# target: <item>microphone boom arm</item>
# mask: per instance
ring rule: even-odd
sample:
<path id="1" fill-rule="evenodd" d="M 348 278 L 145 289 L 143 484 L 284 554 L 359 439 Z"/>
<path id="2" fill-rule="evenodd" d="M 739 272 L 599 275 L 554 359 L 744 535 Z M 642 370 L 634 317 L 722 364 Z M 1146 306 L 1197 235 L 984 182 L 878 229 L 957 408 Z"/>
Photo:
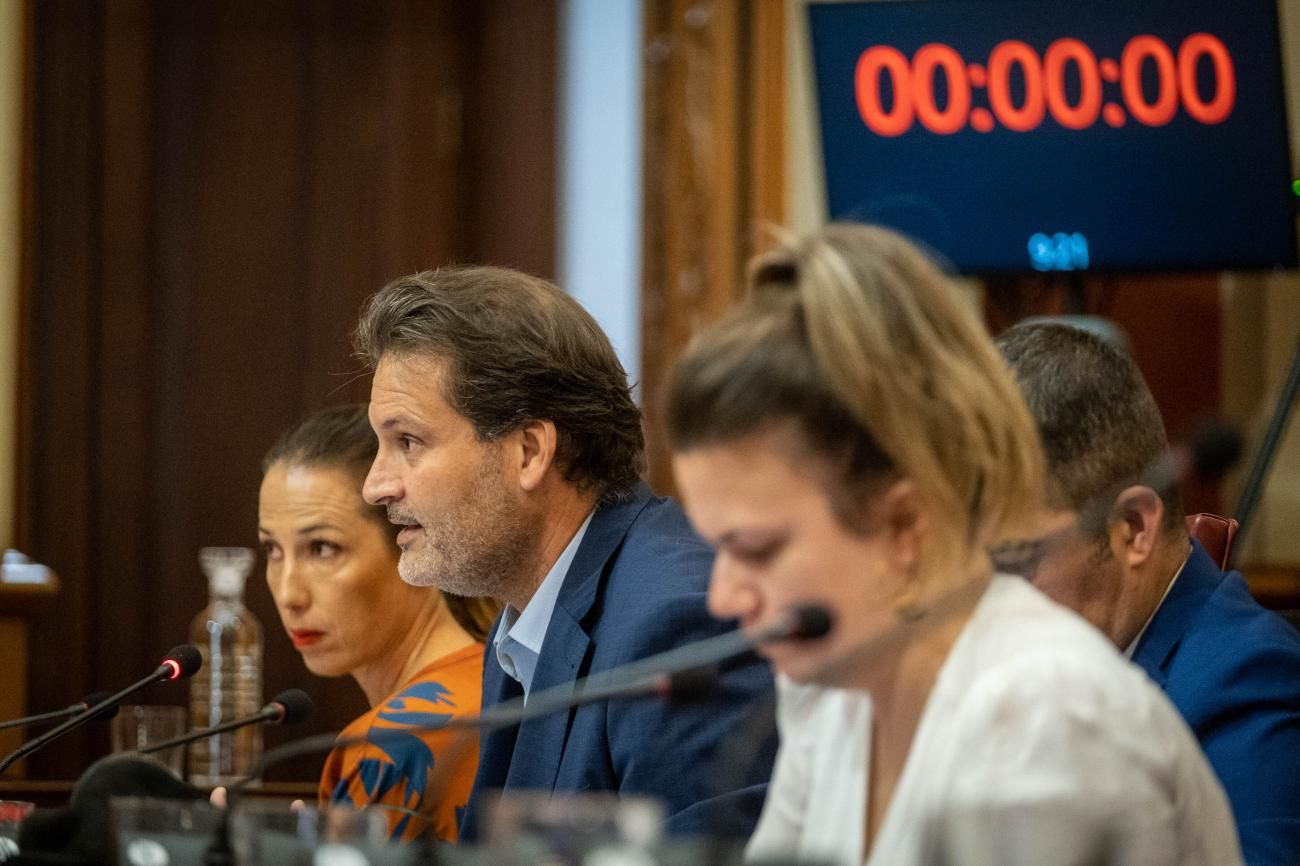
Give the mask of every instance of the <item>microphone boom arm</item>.
<path id="1" fill-rule="evenodd" d="M 156 682 L 188 677 L 198 670 L 201 663 L 198 650 L 191 646 L 183 645 L 174 649 L 158 668 L 145 677 L 89 707 L 61 724 L 41 735 L 28 741 L 0 760 L 0 775 L 19 759 L 31 754 L 54 740 L 84 724 L 109 707 L 116 705 L 129 696 Z"/>
<path id="2" fill-rule="evenodd" d="M 776 623 L 755 631 L 739 629 L 589 676 L 576 682 L 565 683 L 535 693 L 526 701 L 523 697 L 504 702 L 476 715 L 449 719 L 440 728 L 453 730 L 492 730 L 517 725 L 534 718 L 604 700 L 670 691 L 675 675 L 688 675 L 749 651 L 759 644 L 775 640 L 819 638 L 831 628 L 828 614 L 821 608 L 805 608 L 791 612 Z M 382 743 L 386 735 L 401 736 L 410 727 L 339 739 L 337 734 L 316 735 L 266 751 L 246 776 L 227 789 L 227 807 L 205 856 L 205 866 L 227 866 L 232 863 L 228 817 L 236 798 L 271 766 L 299 756 L 364 743 Z"/>
<path id="3" fill-rule="evenodd" d="M 39 724 L 64 718 L 84 711 L 88 705 L 84 704 L 73 705 L 64 709 L 25 717 L 8 721 L 0 722 L 0 730 Z"/>
<path id="4" fill-rule="evenodd" d="M 164 665 L 154 672 L 41 735 L 28 741 L 0 760 L 0 774 L 18 760 L 36 751 L 55 739 L 86 723 L 95 714 L 160 680 L 170 678 L 173 669 Z"/>
<path id="5" fill-rule="evenodd" d="M 212 727 L 190 732 L 159 743 L 151 744 L 144 748 L 137 750 L 139 754 L 151 754 L 187 744 L 198 740 L 217 735 L 275 718 L 278 711 L 273 707 L 265 707 L 255 715 L 244 718 L 231 720 Z"/>
<path id="6" fill-rule="evenodd" d="M 689 675 L 745 653 L 762 643 L 788 639 L 814 639 L 823 636 L 832 627 L 825 611 L 816 607 L 793 609 L 774 623 L 757 630 L 737 629 L 702 641 L 679 647 L 570 683 L 566 683 L 496 705 L 477 715 L 448 719 L 443 729 L 494 730 L 523 723 L 534 718 L 600 701 L 662 692 L 671 688 L 677 675 Z M 340 739 L 334 734 L 323 734 L 279 746 L 265 752 L 246 777 L 230 787 L 228 794 L 236 795 L 271 766 L 301 755 L 368 742 L 382 742 L 385 731 L 373 731 L 369 735 Z"/>

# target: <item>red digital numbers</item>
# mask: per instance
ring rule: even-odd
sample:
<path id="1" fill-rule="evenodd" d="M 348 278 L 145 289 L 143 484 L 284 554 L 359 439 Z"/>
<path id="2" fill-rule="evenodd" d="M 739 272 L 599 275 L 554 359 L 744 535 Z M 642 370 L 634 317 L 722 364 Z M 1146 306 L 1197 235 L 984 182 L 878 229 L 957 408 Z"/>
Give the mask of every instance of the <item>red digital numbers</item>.
<path id="1" fill-rule="evenodd" d="M 1029 131 L 1041 124 L 1044 115 L 1045 101 L 1042 71 L 1038 54 L 1024 42 L 1009 40 L 998 44 L 990 54 L 988 68 L 988 96 L 991 108 L 998 122 L 1010 129 L 1018 131 Z M 1024 80 L 1024 96 L 1021 106 L 1013 105 L 1011 90 L 1011 74 L 1013 65 L 1018 67 Z"/>
<path id="2" fill-rule="evenodd" d="M 955 133 L 965 126 L 971 106 L 971 90 L 966 74 L 966 67 L 958 53 L 949 46 L 933 43 L 924 46 L 915 53 L 912 65 L 912 99 L 917 117 L 925 127 L 941 134 Z M 947 106 L 942 110 L 936 105 L 934 79 L 940 69 L 945 75 L 948 95 Z"/>
<path id="3" fill-rule="evenodd" d="M 1139 122 L 1149 126 L 1161 126 L 1171 121 L 1176 114 L 1179 98 L 1175 60 L 1172 52 L 1164 42 L 1152 36 L 1143 35 L 1135 37 L 1129 41 L 1123 50 L 1120 63 L 1121 73 L 1121 89 L 1127 110 Z M 1142 68 L 1149 61 L 1154 62 L 1157 74 L 1157 88 L 1154 100 L 1148 100 L 1143 90 L 1141 78 Z"/>
<path id="4" fill-rule="evenodd" d="M 914 116 L 911 67 L 906 57 L 896 49 L 888 46 L 875 46 L 862 53 L 858 61 L 855 73 L 855 92 L 859 111 L 868 127 L 880 135 L 891 137 L 901 135 L 912 127 Z M 887 112 L 883 107 L 881 79 L 883 75 L 890 75 L 894 106 Z"/>
<path id="5" fill-rule="evenodd" d="M 1052 43 L 1044 55 L 1043 70 L 1047 106 L 1054 119 L 1061 125 L 1070 129 L 1085 129 L 1093 125 L 1100 114 L 1102 105 L 1102 84 L 1098 62 L 1094 53 L 1081 41 L 1064 37 Z M 1065 85 L 1067 64 L 1073 64 L 1080 81 L 1080 92 L 1077 102 L 1072 105 L 1068 102 Z"/>
<path id="6" fill-rule="evenodd" d="M 1063 128 L 1074 130 L 1090 129 L 1102 116 L 1110 126 L 1121 126 L 1128 116 L 1143 125 L 1157 127 L 1171 123 L 1180 108 L 1195 121 L 1212 126 L 1229 118 L 1236 101 L 1236 78 L 1232 57 L 1220 38 L 1208 33 L 1193 33 L 1182 42 L 1176 53 L 1157 36 L 1137 35 L 1127 42 L 1118 61 L 1099 60 L 1092 48 L 1076 38 L 1062 38 L 1051 43 L 1042 56 L 1024 41 L 1001 41 L 990 52 L 986 68 L 969 65 L 953 47 L 936 42 L 922 46 L 910 60 L 898 49 L 883 45 L 872 46 L 861 53 L 855 71 L 855 97 L 862 122 L 877 135 L 896 138 L 912 129 L 917 122 L 929 132 L 948 136 L 970 127 L 974 89 L 986 88 L 989 109 L 998 126 L 1024 133 L 1038 128 L 1048 115 Z M 1198 84 L 1198 71 L 1209 63 L 1210 93 L 1203 93 Z M 1105 103 L 1104 85 L 1118 81 L 1119 102 Z M 987 110 L 979 108 L 973 113 L 984 116 L 974 125 L 983 132 L 991 128 Z M 1077 87 L 1067 88 L 1068 80 L 1078 81 Z"/>
<path id="7" fill-rule="evenodd" d="M 1195 33 L 1188 37 L 1180 47 L 1177 61 L 1179 92 L 1183 107 L 1193 118 L 1204 124 L 1213 125 L 1223 122 L 1230 114 L 1235 103 L 1236 93 L 1235 73 L 1232 58 L 1221 40 L 1208 33 Z M 1196 81 L 1197 65 L 1202 57 L 1209 57 L 1214 68 L 1215 93 L 1208 102 L 1202 100 Z"/>

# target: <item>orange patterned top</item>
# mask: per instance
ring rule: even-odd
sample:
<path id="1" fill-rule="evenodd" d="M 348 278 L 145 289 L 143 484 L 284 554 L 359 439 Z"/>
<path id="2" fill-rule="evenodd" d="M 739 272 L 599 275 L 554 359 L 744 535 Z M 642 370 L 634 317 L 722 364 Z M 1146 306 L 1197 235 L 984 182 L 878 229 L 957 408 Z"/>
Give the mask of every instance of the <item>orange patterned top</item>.
<path id="1" fill-rule="evenodd" d="M 451 717 L 475 715 L 480 711 L 484 645 L 475 644 L 432 662 L 380 704 L 346 726 L 339 738 L 368 737 L 368 742 L 333 749 L 327 758 L 319 786 L 320 805 L 347 804 L 358 808 L 378 806 L 388 808 L 391 839 L 409 841 L 419 837 L 430 819 L 435 838 L 454 843 L 461 813 L 468 801 L 478 761 L 478 738 L 475 732 L 442 729 Z M 412 725 L 426 726 L 427 730 L 405 730 Z"/>

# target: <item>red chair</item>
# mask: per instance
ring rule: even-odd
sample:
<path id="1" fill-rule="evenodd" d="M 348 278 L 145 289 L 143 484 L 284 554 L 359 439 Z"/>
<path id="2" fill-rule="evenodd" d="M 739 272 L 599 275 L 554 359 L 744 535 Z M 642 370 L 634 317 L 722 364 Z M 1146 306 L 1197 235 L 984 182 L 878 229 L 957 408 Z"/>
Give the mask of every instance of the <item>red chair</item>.
<path id="1" fill-rule="evenodd" d="M 1200 544 L 1221 569 L 1227 569 L 1233 542 L 1239 525 L 1236 520 L 1209 513 L 1198 513 L 1185 517 L 1188 534 Z"/>
<path id="2" fill-rule="evenodd" d="M 1189 534 L 1200 543 L 1221 568 L 1226 570 L 1233 542 L 1239 526 L 1236 520 L 1209 513 L 1201 513 L 1186 516 L 1186 523 Z M 1280 610 L 1276 612 L 1293 627 L 1300 631 L 1300 610 Z"/>

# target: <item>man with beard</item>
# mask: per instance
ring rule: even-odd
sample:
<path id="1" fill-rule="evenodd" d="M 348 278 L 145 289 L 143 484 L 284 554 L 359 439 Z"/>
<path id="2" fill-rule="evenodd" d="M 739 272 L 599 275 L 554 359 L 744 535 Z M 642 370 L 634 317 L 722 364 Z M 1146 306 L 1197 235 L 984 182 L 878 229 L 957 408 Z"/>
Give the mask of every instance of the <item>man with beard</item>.
<path id="1" fill-rule="evenodd" d="M 1048 464 L 1048 510 L 1042 517 L 1040 558 L 1028 576 L 1040 590 L 1084 616 L 1160 686 L 1190 726 L 1229 797 L 1247 864 L 1300 864 L 1300 804 L 1296 780 L 1300 775 L 1300 635 L 1283 620 L 1255 602 L 1239 572 L 1224 573 L 1187 534 L 1179 493 L 1167 465 L 1167 442 L 1158 408 L 1133 359 L 1090 333 L 1060 324 L 1025 324 L 1010 329 L 996 341 L 1012 367 L 1041 435 Z"/>
<path id="2" fill-rule="evenodd" d="M 390 520 L 399 525 L 400 575 L 408 582 L 464 595 L 497 597 L 507 604 L 487 642 L 483 692 L 484 709 L 730 629 L 709 616 L 704 602 L 713 558 L 674 502 L 653 496 L 640 479 L 645 458 L 640 413 L 631 398 L 625 373 L 602 330 L 582 307 L 551 283 L 510 270 L 486 267 L 451 267 L 395 280 L 369 301 L 355 333 L 356 347 L 374 371 L 369 414 L 380 446 L 363 491 L 368 503 L 386 506 Z M 476 839 L 483 793 L 494 790 L 601 791 L 653 796 L 666 803 L 669 832 L 749 834 L 757 820 L 774 756 L 774 743 L 765 744 L 744 773 L 728 772 L 740 789 L 719 791 L 716 748 L 772 683 L 767 667 L 752 656 L 723 676 L 726 699 L 682 707 L 651 700 L 597 703 L 484 736 L 475 786 L 461 824 L 460 839 Z"/>

